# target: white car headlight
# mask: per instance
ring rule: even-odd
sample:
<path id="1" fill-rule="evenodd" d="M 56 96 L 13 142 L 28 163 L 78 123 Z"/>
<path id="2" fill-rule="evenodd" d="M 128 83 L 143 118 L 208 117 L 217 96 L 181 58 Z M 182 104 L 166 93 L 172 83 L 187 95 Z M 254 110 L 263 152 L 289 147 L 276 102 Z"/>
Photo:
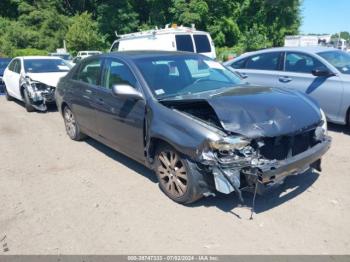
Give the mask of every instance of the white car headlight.
<path id="1" fill-rule="evenodd" d="M 215 149 L 219 151 L 229 151 L 237 149 L 241 149 L 246 146 L 251 142 L 241 137 L 226 137 L 226 138 L 216 141 L 212 141 L 209 143 L 211 147 L 211 148 Z"/>

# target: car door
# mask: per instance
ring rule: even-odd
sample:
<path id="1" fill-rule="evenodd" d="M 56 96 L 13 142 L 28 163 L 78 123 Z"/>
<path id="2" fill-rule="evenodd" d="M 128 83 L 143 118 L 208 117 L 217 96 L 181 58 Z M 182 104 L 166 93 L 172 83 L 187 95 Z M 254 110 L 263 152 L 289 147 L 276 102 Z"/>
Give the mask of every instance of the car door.
<path id="1" fill-rule="evenodd" d="M 238 73 L 245 81 L 251 84 L 258 85 L 262 85 L 270 87 L 276 87 L 278 79 L 277 72 L 281 69 L 282 53 L 280 52 L 267 52 L 263 53 L 255 54 L 244 59 L 238 60 L 231 65 L 234 71 Z"/>
<path id="2" fill-rule="evenodd" d="M 22 100 L 22 98 L 20 92 L 20 87 L 19 85 L 20 83 L 21 63 L 20 59 L 14 59 L 10 64 L 6 72 L 5 80 L 6 88 L 10 96 L 14 97 L 20 100 Z"/>
<path id="3" fill-rule="evenodd" d="M 144 161 L 144 138 L 143 129 L 145 113 L 145 101 L 133 98 L 123 97 L 119 97 L 112 94 L 112 87 L 119 84 L 128 85 L 140 90 L 140 87 L 136 78 L 127 64 L 119 59 L 112 58 L 105 60 L 100 89 L 96 95 L 96 107 L 97 121 L 99 128 L 99 134 L 106 143 L 120 151 L 128 155 L 141 161 Z"/>
<path id="4" fill-rule="evenodd" d="M 73 113 L 75 114 L 78 123 L 83 132 L 85 132 L 92 136 L 97 135 L 98 131 L 98 126 L 96 121 L 95 102 L 96 92 L 100 83 L 100 76 L 102 68 L 102 58 L 95 58 L 93 59 L 88 59 L 84 61 L 80 64 L 79 68 L 73 76 L 68 89 L 69 94 L 68 94 Z"/>
<path id="5" fill-rule="evenodd" d="M 287 88 L 296 89 L 309 95 L 316 100 L 317 100 L 327 116 L 330 120 L 336 120 L 338 116 L 340 108 L 343 91 L 343 86 L 341 78 L 337 75 L 325 77 L 323 76 L 313 76 L 312 71 L 316 69 L 321 70 L 331 70 L 319 60 L 315 56 L 301 52 L 294 52 L 290 51 L 285 53 L 284 66 L 284 71 L 279 72 L 278 81 L 278 86 Z"/>

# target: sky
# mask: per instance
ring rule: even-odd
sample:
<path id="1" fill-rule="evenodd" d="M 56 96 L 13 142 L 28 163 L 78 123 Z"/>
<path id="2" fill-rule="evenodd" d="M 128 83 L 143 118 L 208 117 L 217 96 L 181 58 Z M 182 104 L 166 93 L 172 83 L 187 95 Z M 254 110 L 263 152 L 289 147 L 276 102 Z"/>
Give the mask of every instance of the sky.
<path id="1" fill-rule="evenodd" d="M 336 33 L 340 31 L 346 31 L 350 32 L 350 0 L 303 0 L 301 12 L 302 16 L 302 24 L 300 30 L 300 32 L 304 34 L 313 33 L 318 33 L 316 34 L 324 33 L 331 34 Z"/>

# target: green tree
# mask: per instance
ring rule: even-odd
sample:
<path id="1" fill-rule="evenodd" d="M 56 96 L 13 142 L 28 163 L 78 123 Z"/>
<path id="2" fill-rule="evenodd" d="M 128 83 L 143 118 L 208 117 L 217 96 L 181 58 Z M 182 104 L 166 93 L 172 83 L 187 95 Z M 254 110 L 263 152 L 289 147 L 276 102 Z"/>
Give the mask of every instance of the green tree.
<path id="1" fill-rule="evenodd" d="M 84 12 L 83 14 L 77 15 L 72 18 L 72 22 L 68 29 L 66 36 L 67 44 L 68 49 L 74 53 L 80 50 L 90 50 L 95 49 L 99 50 L 105 47 L 104 38 L 100 33 L 97 22 L 93 20 L 91 14 Z"/>
<path id="2" fill-rule="evenodd" d="M 120 0 L 116 1 L 112 0 L 106 0 L 102 2 L 104 3 L 98 5 L 97 10 L 97 20 L 99 27 L 100 31 L 106 36 L 107 41 L 112 42 L 115 38 L 115 30 L 118 34 L 122 34 L 134 32 L 137 30 L 139 23 L 138 18 L 138 14 L 134 10 L 132 5 L 130 1 L 124 0 Z"/>

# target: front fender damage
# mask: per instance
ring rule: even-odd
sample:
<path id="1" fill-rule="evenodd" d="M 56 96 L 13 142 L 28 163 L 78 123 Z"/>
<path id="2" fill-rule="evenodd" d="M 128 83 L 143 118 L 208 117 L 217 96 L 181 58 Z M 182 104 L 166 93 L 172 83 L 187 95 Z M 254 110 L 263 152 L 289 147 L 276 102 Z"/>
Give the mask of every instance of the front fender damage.
<path id="1" fill-rule="evenodd" d="M 23 89 L 23 93 L 24 92 L 24 88 L 28 93 L 29 101 L 33 107 L 37 110 L 42 111 L 46 111 L 47 109 L 47 105 L 54 102 L 55 101 L 54 96 L 55 87 L 49 86 L 45 84 L 38 81 L 33 80 L 28 77 L 23 77 L 21 80 L 20 85 Z"/>

